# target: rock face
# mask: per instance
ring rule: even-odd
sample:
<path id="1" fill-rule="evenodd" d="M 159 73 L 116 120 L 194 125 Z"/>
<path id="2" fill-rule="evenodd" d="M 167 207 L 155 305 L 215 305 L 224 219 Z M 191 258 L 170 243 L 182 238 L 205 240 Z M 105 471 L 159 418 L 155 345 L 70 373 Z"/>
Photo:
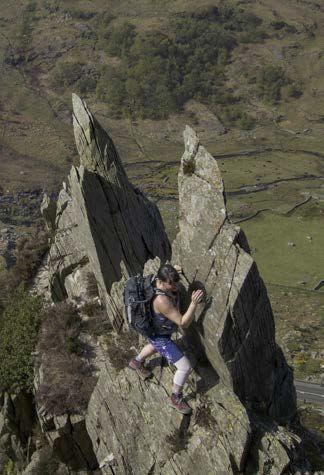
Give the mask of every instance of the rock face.
<path id="1" fill-rule="evenodd" d="M 67 298 L 86 299 L 89 277 L 94 275 L 97 283 L 100 297 L 108 309 L 108 316 L 116 328 L 121 326 L 123 317 L 111 297 L 112 284 L 124 278 L 142 271 L 145 262 L 152 257 L 158 256 L 164 261 L 170 257 L 170 245 L 158 209 L 137 189 L 132 186 L 128 180 L 113 143 L 108 135 L 92 115 L 83 101 L 77 96 L 73 94 L 73 121 L 76 143 L 80 156 L 80 167 L 72 167 L 68 180 L 68 184 L 64 184 L 58 198 L 55 225 L 55 238 L 50 250 L 47 273 L 49 283 L 48 290 L 51 298 L 55 301 Z M 50 216 L 49 207 L 53 208 L 50 201 L 44 201 L 42 210 L 45 217 Z M 47 284 L 42 275 L 43 286 L 37 286 L 44 292 Z"/>
<path id="2" fill-rule="evenodd" d="M 230 223 L 227 217 L 223 184 L 217 164 L 213 157 L 200 145 L 199 140 L 193 130 L 187 127 L 184 134 L 185 150 L 181 163 L 178 179 L 179 193 L 179 233 L 173 245 L 173 262 L 181 262 L 188 287 L 204 287 L 209 300 L 197 315 L 195 330 L 191 332 L 192 340 L 201 347 L 224 383 L 233 389 L 244 405 L 248 408 L 266 413 L 280 421 L 288 421 L 296 412 L 296 399 L 292 372 L 286 363 L 282 352 L 276 344 L 273 314 L 264 283 L 260 277 L 255 263 L 249 252 L 247 241 L 239 227 Z"/>
<path id="3" fill-rule="evenodd" d="M 1 473 L 10 473 L 10 464 L 14 462 L 16 468 L 20 474 L 26 460 L 26 451 L 25 449 L 34 426 L 35 420 L 34 416 L 35 410 L 32 396 L 20 392 L 16 394 L 2 393 L 0 397 L 0 465 Z"/>
<path id="4" fill-rule="evenodd" d="M 172 260 L 183 267 L 183 304 L 191 290 L 198 286 L 206 289 L 207 299 L 196 314 L 196 322 L 185 336 L 176 336 L 195 366 L 186 389 L 195 414 L 190 418 L 174 412 L 168 405 L 174 369 L 163 365 L 160 357 L 153 357 L 150 364 L 155 376 L 145 383 L 127 366 L 128 359 L 140 349 L 139 340 L 122 331 L 122 292 L 124 279 L 130 274 L 155 271 L 160 262 L 170 258 L 170 248 L 158 210 L 129 183 L 111 140 L 79 98 L 74 95 L 74 129 L 81 162 L 80 168 L 72 168 L 68 181 L 59 196 L 55 221 L 56 232 L 47 263 L 38 277 L 38 291 L 47 290 L 54 301 L 69 298 L 84 300 L 89 298 L 89 275 L 94 276 L 109 319 L 117 330 L 102 334 L 94 346 L 98 378 L 84 414 L 45 415 L 42 408 L 37 408 L 41 423 L 48 440 L 59 449 L 55 452 L 77 473 L 91 469 L 91 473 L 140 474 L 253 473 L 295 473 L 299 439 L 278 424 L 292 418 L 295 413 L 295 394 L 290 370 L 275 342 L 273 317 L 265 289 L 242 232 L 228 221 L 222 181 L 216 163 L 201 145 L 195 133 L 188 127 L 185 132 L 185 152 L 182 158 L 179 176 L 180 231 L 174 243 Z M 47 380 L 41 365 L 35 380 Z M 80 454 L 72 460 L 67 460 L 73 453 Z"/>

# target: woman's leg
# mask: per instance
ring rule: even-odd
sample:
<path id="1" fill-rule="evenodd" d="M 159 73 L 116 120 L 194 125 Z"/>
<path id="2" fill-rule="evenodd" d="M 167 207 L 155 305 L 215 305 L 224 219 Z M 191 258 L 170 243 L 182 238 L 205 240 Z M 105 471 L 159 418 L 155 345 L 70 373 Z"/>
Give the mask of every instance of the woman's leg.
<path id="1" fill-rule="evenodd" d="M 192 370 L 192 367 L 189 360 L 186 356 L 184 356 L 174 363 L 175 367 L 176 365 L 177 370 L 174 376 L 173 383 L 173 388 L 172 390 L 173 394 L 181 394 L 183 389 L 183 387 L 187 380 L 189 375 Z"/>
<path id="2" fill-rule="evenodd" d="M 170 405 L 178 411 L 184 414 L 191 414 L 192 410 L 188 404 L 182 399 L 182 389 L 192 369 L 189 359 L 184 355 L 182 351 L 168 335 L 164 337 L 151 338 L 151 341 L 155 349 L 171 363 L 175 365 L 177 369 L 173 381 L 172 395 L 171 396 Z"/>
<path id="3" fill-rule="evenodd" d="M 136 371 L 140 377 L 144 380 L 149 378 L 152 374 L 151 370 L 145 368 L 144 363 L 145 359 L 149 356 L 150 356 L 156 352 L 156 350 L 153 345 L 150 343 L 146 345 L 145 346 L 137 356 L 129 361 L 129 367 Z"/>
<path id="4" fill-rule="evenodd" d="M 152 355 L 157 351 L 154 346 L 150 343 L 143 347 L 143 348 L 139 354 L 137 355 L 136 360 L 141 361 L 143 361 L 148 357 Z"/>

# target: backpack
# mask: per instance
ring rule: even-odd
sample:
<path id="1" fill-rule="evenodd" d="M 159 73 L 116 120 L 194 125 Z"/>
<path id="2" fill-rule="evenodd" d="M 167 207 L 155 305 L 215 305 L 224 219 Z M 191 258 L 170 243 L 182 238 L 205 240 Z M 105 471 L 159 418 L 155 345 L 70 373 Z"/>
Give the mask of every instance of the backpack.
<path id="1" fill-rule="evenodd" d="M 154 334 L 154 330 L 152 322 L 152 300 L 155 294 L 165 294 L 165 292 L 155 288 L 153 284 L 156 276 L 152 274 L 146 276 L 138 275 L 131 277 L 126 281 L 124 289 L 124 301 L 126 316 L 129 326 L 139 333 L 146 337 L 150 337 Z"/>

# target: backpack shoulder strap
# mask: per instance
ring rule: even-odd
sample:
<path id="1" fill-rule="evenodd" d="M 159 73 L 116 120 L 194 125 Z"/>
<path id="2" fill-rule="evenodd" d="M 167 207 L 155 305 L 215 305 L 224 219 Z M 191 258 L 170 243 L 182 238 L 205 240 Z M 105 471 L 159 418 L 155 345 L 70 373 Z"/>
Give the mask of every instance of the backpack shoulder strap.
<path id="1" fill-rule="evenodd" d="M 160 289 L 154 288 L 154 294 L 157 295 L 166 295 L 168 296 L 167 292 L 165 292 Z"/>

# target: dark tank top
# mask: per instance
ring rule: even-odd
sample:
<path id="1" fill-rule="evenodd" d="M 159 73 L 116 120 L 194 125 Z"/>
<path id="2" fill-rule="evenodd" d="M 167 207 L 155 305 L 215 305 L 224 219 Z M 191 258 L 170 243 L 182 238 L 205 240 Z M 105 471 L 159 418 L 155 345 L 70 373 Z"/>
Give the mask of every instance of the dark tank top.
<path id="1" fill-rule="evenodd" d="M 153 319 L 152 321 L 155 335 L 157 336 L 161 335 L 162 336 L 168 335 L 171 336 L 171 334 L 177 330 L 177 325 L 169 319 L 162 314 L 154 312 L 153 304 L 152 302 L 152 315 Z M 177 297 L 177 301 L 176 304 L 178 308 L 178 295 Z"/>

